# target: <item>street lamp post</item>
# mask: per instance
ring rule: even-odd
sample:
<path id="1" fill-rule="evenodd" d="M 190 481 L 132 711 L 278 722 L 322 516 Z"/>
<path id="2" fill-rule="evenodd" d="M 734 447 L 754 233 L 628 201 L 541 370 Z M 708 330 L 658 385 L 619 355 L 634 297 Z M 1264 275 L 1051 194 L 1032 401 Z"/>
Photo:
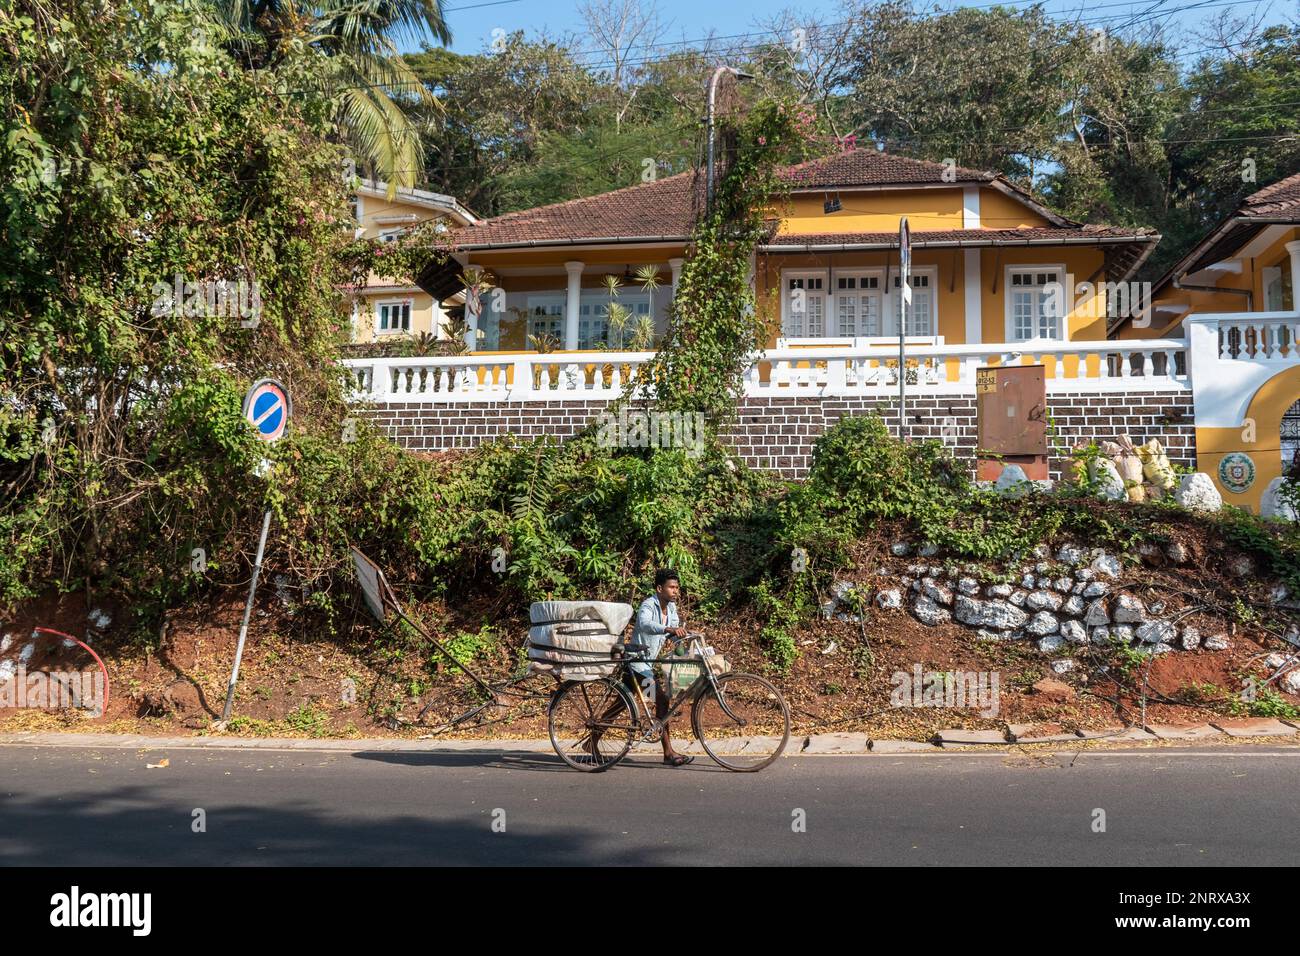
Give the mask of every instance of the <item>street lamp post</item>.
<path id="1" fill-rule="evenodd" d="M 717 84 L 722 74 L 729 72 L 735 75 L 738 80 L 752 80 L 753 76 L 734 67 L 724 65 L 715 69 L 709 84 L 707 103 L 707 134 L 706 205 L 711 208 L 714 194 L 715 144 L 715 108 Z"/>

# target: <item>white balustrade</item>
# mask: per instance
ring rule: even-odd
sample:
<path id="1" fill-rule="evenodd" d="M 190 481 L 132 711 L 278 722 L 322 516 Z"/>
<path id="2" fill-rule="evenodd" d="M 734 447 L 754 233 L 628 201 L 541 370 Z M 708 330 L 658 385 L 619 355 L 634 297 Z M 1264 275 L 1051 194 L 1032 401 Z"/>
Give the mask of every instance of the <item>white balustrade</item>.
<path id="1" fill-rule="evenodd" d="M 373 402 L 464 402 L 589 399 L 613 399 L 636 381 L 638 370 L 654 356 L 649 352 L 594 351 L 513 355 L 476 355 L 418 358 L 359 359 L 345 361 L 356 383 L 355 397 Z M 977 368 L 993 365 L 1043 364 L 1047 369 L 1047 391 L 1153 390 L 1190 388 L 1186 344 L 1180 340 L 1112 340 L 1092 342 L 1038 341 L 999 345 L 995 350 L 983 345 L 923 345 L 906 349 L 907 387 L 910 394 L 949 394 L 974 392 Z M 756 396 L 896 395 L 899 362 L 896 348 L 855 345 L 819 348 L 799 347 L 769 350 L 759 354 L 742 375 L 744 394 Z M 1294 339 L 1264 338 L 1267 343 Z M 1278 345 L 1285 357 L 1288 345 Z"/>

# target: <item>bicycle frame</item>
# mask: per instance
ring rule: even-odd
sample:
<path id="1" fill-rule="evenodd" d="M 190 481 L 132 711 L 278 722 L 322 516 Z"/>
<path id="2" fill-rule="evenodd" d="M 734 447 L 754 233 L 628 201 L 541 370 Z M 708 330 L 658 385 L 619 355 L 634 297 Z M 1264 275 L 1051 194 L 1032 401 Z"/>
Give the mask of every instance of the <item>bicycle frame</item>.
<path id="1" fill-rule="evenodd" d="M 693 683 L 669 702 L 669 708 L 662 718 L 654 717 L 639 680 L 633 679 L 635 694 L 634 699 L 641 712 L 636 715 L 638 728 L 648 722 L 652 727 L 657 720 L 661 726 L 672 720 L 688 701 L 693 704 L 704 692 L 706 687 L 717 689 L 718 680 L 707 657 L 703 652 L 703 635 L 695 632 L 688 634 L 688 648 L 698 653 L 698 657 L 674 657 L 653 659 L 647 663 L 671 666 L 685 664 L 702 664 L 702 673 Z M 719 702 L 729 717 L 739 720 L 728 708 L 724 697 L 719 693 Z M 623 666 L 626 674 L 630 669 L 626 661 Z"/>

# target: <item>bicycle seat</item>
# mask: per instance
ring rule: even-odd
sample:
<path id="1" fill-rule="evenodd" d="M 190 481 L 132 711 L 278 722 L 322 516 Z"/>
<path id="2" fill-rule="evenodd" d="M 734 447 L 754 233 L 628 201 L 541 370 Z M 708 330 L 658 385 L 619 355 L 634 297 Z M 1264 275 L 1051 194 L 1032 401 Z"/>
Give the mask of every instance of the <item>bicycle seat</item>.
<path id="1" fill-rule="evenodd" d="M 643 653 L 650 650 L 649 646 L 641 643 L 627 643 L 622 646 L 625 653 Z"/>

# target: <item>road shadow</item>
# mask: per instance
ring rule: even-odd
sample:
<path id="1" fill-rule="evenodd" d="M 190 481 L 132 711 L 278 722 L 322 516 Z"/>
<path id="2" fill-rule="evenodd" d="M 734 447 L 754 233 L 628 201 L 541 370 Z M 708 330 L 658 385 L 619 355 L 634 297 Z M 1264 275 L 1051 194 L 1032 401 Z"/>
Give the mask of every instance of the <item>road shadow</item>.
<path id="1" fill-rule="evenodd" d="M 490 811 L 438 820 L 403 814 L 358 815 L 345 806 L 322 811 L 319 807 L 291 803 L 273 806 L 203 800 L 206 832 L 193 831 L 194 808 L 171 795 L 161 800 L 157 787 L 127 786 L 103 790 L 64 791 L 57 801 L 18 789 L 4 800 L 5 837 L 0 844 L 1 866 L 383 866 L 662 865 L 668 862 L 666 848 L 611 846 L 606 830 L 568 824 L 561 830 L 537 833 L 537 827 L 513 826 L 505 833 L 493 832 Z"/>

